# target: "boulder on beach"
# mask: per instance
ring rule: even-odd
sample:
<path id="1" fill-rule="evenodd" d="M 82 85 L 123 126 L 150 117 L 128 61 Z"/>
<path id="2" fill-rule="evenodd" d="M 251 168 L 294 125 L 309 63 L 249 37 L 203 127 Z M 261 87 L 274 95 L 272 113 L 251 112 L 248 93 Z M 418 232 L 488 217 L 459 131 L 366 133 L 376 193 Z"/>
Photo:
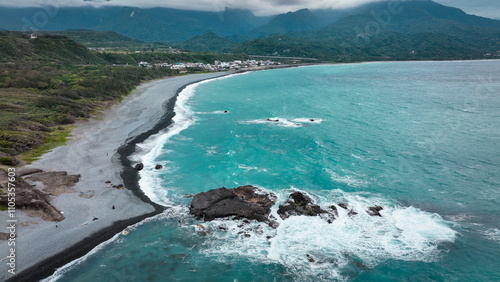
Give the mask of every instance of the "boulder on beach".
<path id="1" fill-rule="evenodd" d="M 143 169 L 144 168 L 144 164 L 143 163 L 140 163 L 136 164 L 134 168 L 139 171 Z"/>
<path id="2" fill-rule="evenodd" d="M 190 209 L 190 213 L 194 215 L 199 219 L 203 218 L 206 222 L 218 218 L 222 218 L 230 216 L 234 216 L 237 218 L 243 218 L 252 219 L 263 222 L 269 222 L 270 207 L 275 203 L 276 196 L 272 194 L 264 192 L 252 186 L 242 186 L 228 190 L 224 187 L 203 192 L 197 194 L 193 197 Z"/>

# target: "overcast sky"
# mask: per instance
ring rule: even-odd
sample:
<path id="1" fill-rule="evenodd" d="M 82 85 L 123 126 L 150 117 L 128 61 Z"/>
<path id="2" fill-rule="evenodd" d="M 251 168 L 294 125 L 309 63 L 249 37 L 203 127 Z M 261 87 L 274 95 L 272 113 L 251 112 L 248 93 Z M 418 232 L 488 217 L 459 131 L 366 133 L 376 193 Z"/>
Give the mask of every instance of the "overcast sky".
<path id="1" fill-rule="evenodd" d="M 196 10 L 205 10 L 216 11 L 223 10 L 224 7 L 250 9 L 257 15 L 265 15 L 281 13 L 298 10 L 304 8 L 314 9 L 321 8 L 339 8 L 352 7 L 369 2 L 376 2 L 381 0 L 108 0 L 37 0 L 0 0 L 0 5 L 5 6 L 39 6 L 44 3 L 52 5 L 56 4 L 59 6 L 70 6 L 87 5 L 93 3 L 96 5 L 113 5 L 143 7 L 165 7 Z M 449 6 L 460 8 L 468 13 L 493 18 L 500 19 L 500 0 L 433 0 L 436 2 Z"/>

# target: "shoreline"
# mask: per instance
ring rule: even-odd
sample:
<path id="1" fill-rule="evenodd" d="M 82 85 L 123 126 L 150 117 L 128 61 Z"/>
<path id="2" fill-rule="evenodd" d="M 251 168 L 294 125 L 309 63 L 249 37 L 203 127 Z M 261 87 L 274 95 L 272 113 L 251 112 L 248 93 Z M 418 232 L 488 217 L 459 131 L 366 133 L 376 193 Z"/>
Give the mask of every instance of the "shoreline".
<path id="1" fill-rule="evenodd" d="M 115 180 L 122 181 L 127 188 L 126 192 L 117 189 L 109 188 L 100 189 L 103 195 L 114 197 L 110 193 L 125 195 L 121 203 L 124 208 L 128 203 L 135 208 L 133 212 L 110 219 L 106 222 L 99 220 L 95 221 L 101 227 L 95 228 L 87 234 L 78 236 L 78 230 L 82 225 L 86 226 L 88 222 L 79 225 L 73 224 L 69 232 L 78 237 L 75 243 L 64 245 L 67 234 L 59 236 L 60 241 L 55 242 L 62 251 L 56 251 L 41 259 L 32 259 L 39 256 L 30 253 L 30 250 L 22 250 L 35 262 L 22 269 L 12 276 L 5 271 L 0 279 L 8 281 L 36 281 L 49 277 L 59 268 L 76 259 L 83 256 L 100 244 L 106 241 L 127 227 L 163 212 L 166 208 L 153 202 L 143 193 L 138 184 L 139 173 L 132 167 L 127 157 L 135 151 L 135 146 L 172 123 L 173 111 L 178 94 L 188 85 L 208 79 L 233 74 L 226 72 L 199 74 L 175 77 L 168 77 L 144 83 L 137 87 L 136 93 L 125 97 L 122 102 L 113 105 L 105 111 L 103 120 L 94 120 L 77 124 L 67 145 L 61 146 L 47 153 L 28 167 L 41 167 L 45 170 L 51 170 L 47 164 L 62 155 L 68 163 L 70 156 L 65 156 L 72 153 L 71 149 L 86 142 L 95 145 L 93 141 L 100 142 L 85 134 L 97 135 L 101 132 L 92 132 L 95 125 L 105 129 L 112 127 L 115 122 L 128 124 L 127 120 L 120 116 L 122 110 L 127 106 L 131 107 L 131 122 L 135 124 L 127 128 L 125 136 L 117 147 L 109 148 L 109 144 L 104 144 L 105 149 L 112 152 L 111 163 L 114 167 Z M 145 93 L 164 84 L 172 90 L 169 96 L 159 104 L 160 112 L 150 113 L 148 105 L 134 104 L 135 100 L 142 97 L 144 103 L 153 104 L 143 97 Z M 36 228 L 26 228 L 31 230 L 20 231 L 19 240 L 23 237 L 44 237 L 44 230 L 54 226 L 55 222 L 44 222 L 35 218 L 30 218 L 20 214 L 21 220 L 44 226 L 43 231 Z M 66 211 L 66 219 L 60 222 L 57 231 L 68 231 L 64 229 L 65 221 L 69 219 L 70 211 L 61 207 L 58 203 L 77 193 L 72 193 L 59 196 L 53 199 L 52 204 L 61 211 Z M 104 180 L 88 180 L 88 177 L 82 177 L 75 187 L 83 187 L 94 186 L 98 183 L 104 184 Z M 134 115 L 136 106 L 141 107 L 147 112 L 142 120 Z M 84 166 L 76 171 L 84 176 L 84 171 L 93 169 Z M 72 207 L 71 213 L 78 213 L 78 207 Z M 47 247 L 39 243 L 39 249 L 50 248 L 50 243 Z M 95 198 L 90 200 L 88 204 L 100 200 Z M 152 127 L 148 129 L 148 122 L 154 122 Z M 30 240 L 25 238 L 23 244 L 27 245 Z M 157 96 L 161 97 L 165 96 L 162 90 Z M 18 257 L 23 255 L 19 246 Z M 50 232 L 45 232 L 46 237 L 51 237 Z M 61 169 L 69 172 L 73 173 L 72 169 Z M 55 166 L 64 167 L 64 162 Z M 71 200 L 80 201 L 85 201 L 77 198 Z M 29 244 L 35 244 L 32 239 Z M 103 157 L 109 153 L 102 153 Z M 91 146 L 87 149 L 95 149 Z M 99 205 L 100 210 L 104 208 Z"/>
<path id="2" fill-rule="evenodd" d="M 175 114 L 174 109 L 178 96 L 187 86 L 207 80 L 246 72 L 290 68 L 305 66 L 317 65 L 319 64 L 295 64 L 297 65 L 269 66 L 234 71 L 198 74 L 192 74 L 187 76 L 169 77 L 145 82 L 137 87 L 136 94 L 140 96 L 157 85 L 174 79 L 193 78 L 175 88 L 173 96 L 162 102 L 162 112 L 157 118 L 153 127 L 149 129 L 140 131 L 125 139 L 118 148 L 114 148 L 115 154 L 115 164 L 121 169 L 119 176 L 124 185 L 131 194 L 143 204 L 149 205 L 154 211 L 131 217 L 126 217 L 114 221 L 109 225 L 96 230 L 78 241 L 47 257 L 22 270 L 5 281 L 37 281 L 49 277 L 59 268 L 83 256 L 102 243 L 110 239 L 127 227 L 159 214 L 168 208 L 152 201 L 140 188 L 139 183 L 140 177 L 128 157 L 135 152 L 136 145 L 141 143 L 150 137 L 171 125 Z M 133 94 L 125 97 L 122 102 L 112 105 L 104 112 L 104 116 L 109 115 L 108 111 L 113 111 L 113 107 L 117 107 L 123 102 L 127 103 L 135 98 Z M 40 160 L 47 160 L 48 152 L 37 161 L 33 162 L 29 167 L 37 166 Z M 83 127 L 89 124 L 77 124 L 75 128 Z M 106 123 L 106 118 L 95 122 Z M 53 150 L 60 150 L 68 145 L 64 145 Z M 85 182 L 82 177 L 81 183 L 76 183 L 81 185 Z M 78 130 L 73 130 L 71 137 L 73 133 Z"/>
<path id="3" fill-rule="evenodd" d="M 172 118 L 175 114 L 173 110 L 177 100 L 178 95 L 189 85 L 212 78 L 207 78 L 187 83 L 177 89 L 174 96 L 164 101 L 163 106 L 164 113 L 154 126 L 150 129 L 146 131 L 123 140 L 123 144 L 116 151 L 118 155 L 118 159 L 122 167 L 120 175 L 126 187 L 133 192 L 134 196 L 147 203 L 153 206 L 155 210 L 153 212 L 139 216 L 115 222 L 111 226 L 104 228 L 85 238 L 76 244 L 53 256 L 40 262 L 33 266 L 14 276 L 6 281 L 34 281 L 45 278 L 51 275 L 56 268 L 51 267 L 52 264 L 58 264 L 62 266 L 84 255 L 97 246 L 111 238 L 125 228 L 136 223 L 160 213 L 165 210 L 164 206 L 155 203 L 148 198 L 140 188 L 137 181 L 139 178 L 139 173 L 131 166 L 132 162 L 127 157 L 135 151 L 135 145 L 140 143 L 145 140 L 150 136 L 169 126 L 172 122 Z M 247 70 L 239 72 L 219 73 L 221 77 L 233 74 L 251 71 L 267 70 L 269 69 L 259 69 L 257 70 Z M 170 76 L 156 81 L 169 80 Z M 43 263 L 50 261 L 51 266 Z M 22 276 L 25 272 L 27 277 Z M 297 66 L 287 66 L 290 67 L 299 67 Z M 143 84 L 149 84 L 148 81 Z M 107 111 L 112 109 L 105 109 Z M 42 273 L 48 273 L 47 275 Z"/>

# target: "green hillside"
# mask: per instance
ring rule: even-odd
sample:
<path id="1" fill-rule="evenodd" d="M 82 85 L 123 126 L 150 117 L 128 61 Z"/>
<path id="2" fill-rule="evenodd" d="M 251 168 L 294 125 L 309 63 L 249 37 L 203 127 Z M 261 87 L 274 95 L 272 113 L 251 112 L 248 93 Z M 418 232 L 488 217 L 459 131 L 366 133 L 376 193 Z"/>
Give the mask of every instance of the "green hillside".
<path id="1" fill-rule="evenodd" d="M 219 36 L 212 32 L 211 32 L 196 36 L 182 43 L 173 46 L 178 47 L 188 50 L 203 52 L 203 51 L 220 52 L 224 50 L 235 43 L 233 40 Z"/>
<path id="2" fill-rule="evenodd" d="M 398 60 L 424 60 L 500 58 L 500 21 L 493 20 L 467 14 L 458 9 L 444 6 L 431 1 L 401 1 L 398 12 L 388 13 L 388 2 L 372 3 L 358 9 L 359 13 L 342 18 L 334 23 L 315 31 L 300 32 L 296 31 L 245 42 L 227 47 L 226 51 L 233 52 L 241 52 L 254 55 L 273 55 L 273 54 L 309 57 L 332 61 Z"/>
<path id="3" fill-rule="evenodd" d="M 81 30 L 65 30 L 67 31 L 51 32 L 51 34 L 63 35 L 83 45 L 86 47 L 103 48 L 107 47 L 112 48 L 122 48 L 124 47 L 137 49 L 150 46 L 150 44 L 146 44 L 140 40 L 128 38 L 113 31 L 103 31 Z"/>
<path id="4" fill-rule="evenodd" d="M 46 62 L 50 62 L 72 64 L 103 64 L 106 62 L 91 52 L 84 46 L 73 41 L 64 36 L 58 35 L 42 35 L 35 39 L 30 39 L 28 34 L 24 34 L 17 32 L 5 32 L 0 32 L 0 62 L 27 61 L 33 61 L 41 63 Z"/>
<path id="5" fill-rule="evenodd" d="M 117 100 L 131 91 L 135 86 L 143 81 L 174 74 L 170 69 L 130 67 L 109 67 L 104 56 L 97 56 L 82 45 L 63 36 L 44 35 L 34 39 L 29 39 L 26 34 L 3 32 L 0 36 L 0 164 L 14 164 L 18 161 L 11 157 L 36 148 L 29 156 L 37 156 L 50 147 L 38 147 L 44 144 L 49 145 L 60 144 L 68 134 L 72 123 L 81 118 L 89 118 L 92 112 L 104 106 L 109 102 Z"/>

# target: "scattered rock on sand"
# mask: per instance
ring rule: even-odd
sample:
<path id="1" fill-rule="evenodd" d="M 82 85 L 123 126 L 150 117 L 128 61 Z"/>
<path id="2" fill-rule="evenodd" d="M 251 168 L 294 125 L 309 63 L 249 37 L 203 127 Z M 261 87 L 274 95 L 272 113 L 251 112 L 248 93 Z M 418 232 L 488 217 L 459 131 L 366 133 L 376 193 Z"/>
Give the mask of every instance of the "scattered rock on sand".
<path id="1" fill-rule="evenodd" d="M 86 192 L 80 192 L 80 193 L 79 197 L 84 198 L 85 198 L 89 199 L 93 197 L 95 192 L 94 190 L 89 190 Z"/>
<path id="2" fill-rule="evenodd" d="M 10 237 L 10 233 L 0 232 L 0 240 L 8 240 Z M 14 234 L 14 239 L 15 237 L 15 233 L 11 233 Z"/>
<path id="3" fill-rule="evenodd" d="M 143 169 L 144 168 L 144 164 L 143 163 L 140 163 L 136 164 L 134 168 L 139 171 Z"/>

